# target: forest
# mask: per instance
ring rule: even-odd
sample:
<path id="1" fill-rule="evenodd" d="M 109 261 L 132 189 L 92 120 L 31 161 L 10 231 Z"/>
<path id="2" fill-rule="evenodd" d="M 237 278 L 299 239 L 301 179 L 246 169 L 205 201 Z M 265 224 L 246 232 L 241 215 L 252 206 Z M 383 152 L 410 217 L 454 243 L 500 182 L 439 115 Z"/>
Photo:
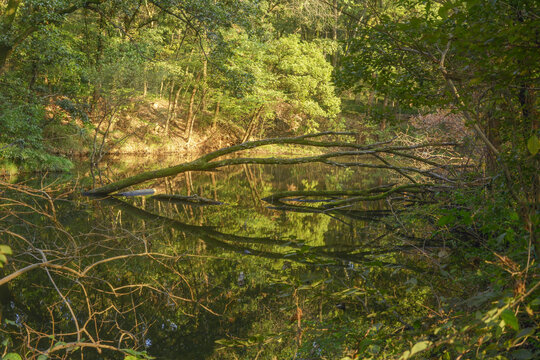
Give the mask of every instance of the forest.
<path id="1" fill-rule="evenodd" d="M 540 68 L 540 2 L 531 0 L 0 0 L 0 355 L 1 359 L 300 359 L 532 359 L 540 357 L 540 241 L 539 110 Z"/>

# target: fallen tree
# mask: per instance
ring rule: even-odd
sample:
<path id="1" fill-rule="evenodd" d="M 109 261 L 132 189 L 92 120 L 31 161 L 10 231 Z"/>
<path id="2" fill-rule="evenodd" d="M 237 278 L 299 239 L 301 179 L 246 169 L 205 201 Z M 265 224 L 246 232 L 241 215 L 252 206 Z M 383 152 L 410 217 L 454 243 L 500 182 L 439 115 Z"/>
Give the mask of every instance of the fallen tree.
<path id="1" fill-rule="evenodd" d="M 246 164 L 257 164 L 266 165 L 271 164 L 288 165 L 318 162 L 341 167 L 356 167 L 386 169 L 396 172 L 414 184 L 422 183 L 424 179 L 453 183 L 457 181 L 455 169 L 463 167 L 463 164 L 444 164 L 411 153 L 412 151 L 425 148 L 431 148 L 444 149 L 458 145 L 450 142 L 417 144 L 404 146 L 391 144 L 393 140 L 364 145 L 340 140 L 319 140 L 323 137 L 351 137 L 357 135 L 352 132 L 324 132 L 294 137 L 285 137 L 251 141 L 217 150 L 192 161 L 174 166 L 145 172 L 84 192 L 88 196 L 95 196 L 112 195 L 123 189 L 154 179 L 173 176 L 189 171 L 214 171 L 221 167 Z M 284 157 L 232 157 L 243 151 L 262 147 L 269 145 L 294 145 L 334 150 L 316 155 L 290 158 Z M 402 158 L 421 164 L 422 167 L 392 165 L 392 158 Z M 346 161 L 342 159 L 361 156 L 371 158 L 372 162 Z"/>

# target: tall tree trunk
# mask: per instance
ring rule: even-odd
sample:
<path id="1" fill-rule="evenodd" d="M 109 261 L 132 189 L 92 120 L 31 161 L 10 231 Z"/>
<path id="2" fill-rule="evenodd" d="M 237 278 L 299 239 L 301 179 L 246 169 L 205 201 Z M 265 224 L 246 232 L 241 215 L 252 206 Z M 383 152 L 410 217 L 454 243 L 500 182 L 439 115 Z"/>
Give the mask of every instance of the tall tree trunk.
<path id="1" fill-rule="evenodd" d="M 148 88 L 148 86 L 147 71 L 146 66 L 143 71 L 143 97 L 146 97 Z"/>
<path id="2" fill-rule="evenodd" d="M 220 103 L 221 99 L 219 99 L 216 104 L 216 106 L 213 118 L 212 125 L 212 129 L 215 129 L 217 125 L 217 121 L 219 116 L 220 108 Z"/>
<path id="3" fill-rule="evenodd" d="M 203 61 L 203 75 L 202 84 L 201 103 L 201 107 L 203 114 L 206 110 L 206 96 L 208 88 L 207 87 L 207 61 L 206 57 Z"/>
<path id="4" fill-rule="evenodd" d="M 190 142 L 192 134 L 194 122 L 194 113 L 193 109 L 195 97 L 198 89 L 197 85 L 200 79 L 201 75 L 201 73 L 199 73 L 196 79 L 192 92 L 190 99 L 189 107 L 188 111 L 187 122 L 186 126 L 185 133 L 186 142 Z"/>
<path id="5" fill-rule="evenodd" d="M 242 143 L 248 141 L 253 132 L 262 112 L 264 105 L 261 105 L 254 115 L 253 116 L 244 135 L 242 139 Z"/>
<path id="6" fill-rule="evenodd" d="M 160 101 L 162 99 L 163 91 L 164 84 L 165 80 L 165 77 L 162 77 L 160 84 L 159 97 Z"/>
<path id="7" fill-rule="evenodd" d="M 368 100 L 368 104 L 367 115 L 371 115 L 373 103 L 375 98 L 375 90 L 371 89 L 372 90 L 369 90 Z"/>
<path id="8" fill-rule="evenodd" d="M 0 27 L 6 35 L 10 32 L 13 23 L 19 6 L 22 0 L 9 0 L 5 9 L 0 19 Z M 13 51 L 13 44 L 8 43 L 0 44 L 0 76 L 4 73 L 7 67 L 7 61 Z"/>
<path id="9" fill-rule="evenodd" d="M 534 91 L 530 86 L 525 84 L 521 86 L 518 96 L 519 103 L 520 103 L 523 120 L 525 123 L 525 136 L 528 138 L 531 132 L 535 132 L 538 128 L 538 115 L 535 104 L 536 104 L 536 97 Z"/>
<path id="10" fill-rule="evenodd" d="M 386 126 L 386 122 L 388 114 L 387 108 L 388 104 L 388 97 L 389 96 L 385 95 L 383 103 L 383 115 L 380 127 L 381 130 L 385 130 Z"/>
<path id="11" fill-rule="evenodd" d="M 333 8 L 334 22 L 332 30 L 333 41 L 336 43 L 334 45 L 338 44 L 337 43 L 338 35 L 337 37 L 338 23 L 339 16 L 337 0 L 333 0 Z M 334 68 L 337 66 L 338 52 L 337 46 L 332 57 L 332 64 Z"/>
<path id="12" fill-rule="evenodd" d="M 0 76 L 4 73 L 7 68 L 7 61 L 11 54 L 13 50 L 12 46 L 0 45 Z"/>
<path id="13" fill-rule="evenodd" d="M 172 105 L 174 93 L 175 85 L 175 81 L 174 79 L 169 83 L 171 84 L 169 90 L 168 100 L 167 117 L 167 121 L 170 117 L 170 116 L 172 109 Z"/>
<path id="14" fill-rule="evenodd" d="M 170 114 L 167 119 L 166 130 L 166 134 L 168 134 L 169 127 L 170 121 L 176 118 L 177 110 L 177 106 L 178 102 L 179 94 L 181 90 L 181 86 L 178 86 L 177 90 L 175 93 L 173 102 L 172 106 L 172 110 Z"/>
<path id="15" fill-rule="evenodd" d="M 170 108 L 168 112 L 165 129 L 166 136 L 169 132 L 169 127 L 170 121 L 174 119 L 176 116 L 177 107 L 178 99 L 181 88 L 179 85 L 173 97 L 172 104 L 169 104 Z M 175 89 L 171 89 L 171 93 L 173 90 Z"/>

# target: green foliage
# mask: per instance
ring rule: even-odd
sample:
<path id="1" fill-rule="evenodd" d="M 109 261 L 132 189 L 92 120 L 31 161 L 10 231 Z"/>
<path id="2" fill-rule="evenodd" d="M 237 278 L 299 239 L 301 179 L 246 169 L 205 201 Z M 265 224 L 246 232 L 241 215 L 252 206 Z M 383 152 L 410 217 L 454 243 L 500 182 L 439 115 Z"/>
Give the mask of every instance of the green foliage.
<path id="1" fill-rule="evenodd" d="M 0 163 L 4 166 L 11 166 L 8 164 L 15 164 L 20 170 L 27 171 L 64 171 L 70 169 L 73 165 L 69 160 L 52 155 L 47 153 L 43 143 L 43 125 L 45 114 L 44 108 L 35 98 L 31 101 L 27 102 L 17 96 L 16 91 L 20 90 L 24 93 L 25 90 L 18 87 L 16 83 L 11 83 L 11 91 L 4 94 L 0 93 L 0 105 Z"/>
<path id="2" fill-rule="evenodd" d="M 15 353 L 8 353 L 1 358 L 4 360 L 22 360 L 22 357 L 19 355 Z"/>
<path id="3" fill-rule="evenodd" d="M 6 245 L 0 245 L 0 268 L 2 268 L 8 261 L 6 254 L 7 255 L 12 255 L 12 251 L 10 247 Z"/>
<path id="4" fill-rule="evenodd" d="M 223 78 L 224 87 L 230 97 L 229 99 L 221 97 L 224 111 L 234 116 L 238 114 L 244 116 L 252 112 L 262 104 L 269 104 L 266 108 L 266 118 L 279 120 L 287 123 L 289 128 L 298 133 L 313 132 L 320 128 L 331 129 L 336 127 L 335 119 L 340 109 L 340 100 L 336 96 L 331 77 L 333 67 L 327 62 L 319 42 L 304 42 L 297 36 L 293 35 L 265 42 L 249 37 L 247 33 L 233 28 L 223 36 L 230 51 L 230 58 L 224 67 Z"/>
<path id="5" fill-rule="evenodd" d="M 272 44 L 268 56 L 268 61 L 276 82 L 276 88 L 282 92 L 285 100 L 297 108 L 297 112 L 303 115 L 300 132 L 317 130 L 322 118 L 334 119 L 340 110 L 340 100 L 335 95 L 334 87 L 331 82 L 332 66 L 326 60 L 320 43 L 316 42 L 309 43 L 300 40 L 298 36 L 281 37 Z"/>
<path id="6" fill-rule="evenodd" d="M 25 103 L 21 101 L 15 101 L 3 95 L 0 100 L 0 142 L 6 144 L 16 142 L 22 146 L 28 147 L 36 149 L 40 147 L 42 139 L 41 130 L 41 123 L 44 116 L 44 111 L 43 107 L 35 103 Z"/>

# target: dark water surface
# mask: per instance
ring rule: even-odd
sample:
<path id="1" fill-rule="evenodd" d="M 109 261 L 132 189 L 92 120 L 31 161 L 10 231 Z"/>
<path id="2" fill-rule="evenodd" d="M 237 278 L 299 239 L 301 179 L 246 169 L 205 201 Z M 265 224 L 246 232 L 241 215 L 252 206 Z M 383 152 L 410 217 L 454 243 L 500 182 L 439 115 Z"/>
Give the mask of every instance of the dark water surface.
<path id="1" fill-rule="evenodd" d="M 186 173 L 173 178 L 159 179 L 144 185 L 162 194 L 197 196 L 194 201 L 157 200 L 148 197 L 93 199 L 82 196 L 81 191 L 149 168 L 178 163 L 180 159 L 124 159 L 101 165 L 101 170 L 90 172 L 83 163 L 73 175 L 51 175 L 27 180 L 25 185 L 35 189 L 47 188 L 49 194 L 6 187 L 0 188 L 0 223 L 2 243 L 10 245 L 14 253 L 2 276 L 34 263 L 47 262 L 53 265 L 36 267 L 2 286 L 2 339 L 14 349 L 31 347 L 43 352 L 54 349 L 50 357 L 77 358 L 124 358 L 121 353 L 105 349 L 99 354 L 92 345 L 81 350 L 62 343 L 100 344 L 123 349 L 134 349 L 162 359 L 306 359 L 331 358 L 359 340 L 350 335 L 374 327 L 377 322 L 373 314 L 391 308 L 392 295 L 389 288 L 414 286 L 416 267 L 413 239 L 400 237 L 392 227 L 392 216 L 381 217 L 388 209 L 386 202 L 361 203 L 338 212 L 287 211 L 276 209 L 262 199 L 277 192 L 287 190 L 364 189 L 393 182 L 391 176 L 383 171 L 336 168 L 320 164 L 285 166 L 237 166 L 210 173 Z M 304 206 L 317 206 L 319 197 L 292 202 Z"/>

